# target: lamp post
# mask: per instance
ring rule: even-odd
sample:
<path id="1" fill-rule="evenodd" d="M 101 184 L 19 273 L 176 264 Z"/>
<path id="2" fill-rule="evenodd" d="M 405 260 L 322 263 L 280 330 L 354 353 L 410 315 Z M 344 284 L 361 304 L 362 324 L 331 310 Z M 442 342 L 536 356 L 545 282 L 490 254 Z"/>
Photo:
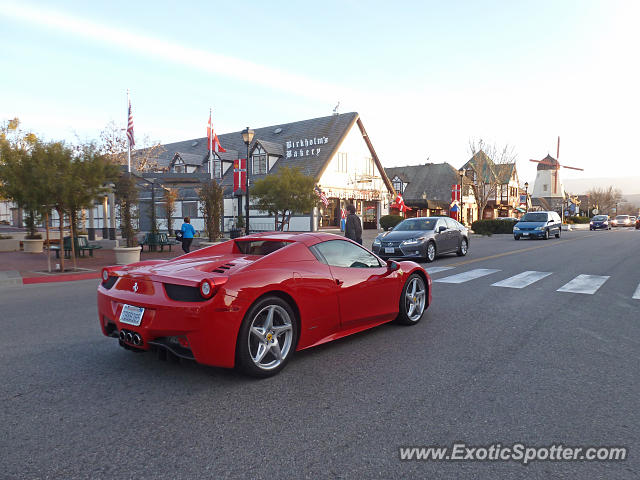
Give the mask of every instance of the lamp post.
<path id="1" fill-rule="evenodd" d="M 459 204 L 460 212 L 460 223 L 463 223 L 463 179 L 465 175 L 464 169 L 461 167 L 458 171 L 460 178 L 460 206 Z"/>
<path id="2" fill-rule="evenodd" d="M 241 132 L 243 140 L 246 145 L 247 149 L 246 162 L 246 175 L 245 190 L 246 194 L 245 217 L 245 233 L 249 235 L 249 217 L 250 215 L 249 202 L 249 153 L 250 145 L 253 139 L 254 135 L 254 131 L 248 127 Z"/>
<path id="3" fill-rule="evenodd" d="M 524 187 L 525 185 L 525 212 L 529 211 L 528 210 L 528 186 L 529 186 L 528 182 L 525 182 Z"/>

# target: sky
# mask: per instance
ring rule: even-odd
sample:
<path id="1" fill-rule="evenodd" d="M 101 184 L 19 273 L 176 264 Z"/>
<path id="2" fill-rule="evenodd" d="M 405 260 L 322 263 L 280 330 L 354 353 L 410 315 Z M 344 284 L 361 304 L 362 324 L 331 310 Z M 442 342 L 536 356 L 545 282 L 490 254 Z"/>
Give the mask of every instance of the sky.
<path id="1" fill-rule="evenodd" d="M 640 2 L 634 0 L 428 1 L 327 0 L 320 2 L 121 1 L 91 2 L 25 0 L 19 2 L 0 0 L 0 122 L 19 116 L 23 127 L 49 140 L 95 140 L 110 120 L 126 126 L 126 91 L 130 89 L 136 136 L 166 143 L 205 136 L 210 107 L 216 132 L 222 133 L 330 115 L 339 101 L 339 113 L 358 111 L 384 167 L 447 162 L 458 168 L 468 160 L 470 138 L 514 148 L 521 183 L 535 181 L 535 164 L 528 159 L 542 159 L 549 152 L 555 157 L 557 137 L 561 136 L 560 163 L 583 168 L 585 172 L 563 169 L 562 178 L 640 177 L 640 160 L 638 152 L 640 63 L 638 59 Z"/>

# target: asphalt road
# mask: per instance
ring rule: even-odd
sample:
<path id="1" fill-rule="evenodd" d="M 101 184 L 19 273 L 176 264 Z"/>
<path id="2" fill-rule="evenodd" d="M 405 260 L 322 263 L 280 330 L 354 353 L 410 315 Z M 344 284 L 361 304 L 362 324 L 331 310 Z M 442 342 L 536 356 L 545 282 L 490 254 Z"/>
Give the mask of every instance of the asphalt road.
<path id="1" fill-rule="evenodd" d="M 560 240 L 516 242 L 506 235 L 472 240 L 468 257 L 443 257 L 427 267 L 453 267 L 433 274 L 434 281 L 484 268 L 486 275 L 460 283 L 434 282 L 433 302 L 421 323 L 413 327 L 388 325 L 298 354 L 280 375 L 264 380 L 248 379 L 230 371 L 185 363 L 160 362 L 152 354 L 134 354 L 118 347 L 116 340 L 101 336 L 96 316 L 95 281 L 10 287 L 0 290 L 0 422 L 0 458 L 2 478 L 506 478 L 640 478 L 640 381 L 640 299 L 632 299 L 640 282 L 640 232 L 626 229 L 609 232 L 564 232 Z M 477 445 L 524 443 L 529 445 L 628 446 L 628 460 L 621 462 L 535 462 L 527 466 L 512 462 L 400 462 L 399 446 L 448 446 L 455 442 Z M 608 276 L 593 294 L 557 291 L 580 275 Z M 549 274 L 524 288 L 505 288 L 491 285 L 529 270 Z M 603 280 L 591 278 L 577 286 L 589 289 Z"/>

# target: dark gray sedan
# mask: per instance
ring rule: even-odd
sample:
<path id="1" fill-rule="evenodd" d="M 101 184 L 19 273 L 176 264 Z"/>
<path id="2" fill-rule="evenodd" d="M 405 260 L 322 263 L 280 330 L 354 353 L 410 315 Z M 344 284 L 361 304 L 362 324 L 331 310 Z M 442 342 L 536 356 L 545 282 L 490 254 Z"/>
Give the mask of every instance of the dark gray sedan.
<path id="1" fill-rule="evenodd" d="M 390 231 L 378 235 L 372 244 L 372 251 L 385 260 L 389 258 L 404 258 L 419 261 L 433 262 L 437 255 L 456 252 L 460 257 L 466 255 L 469 244 L 468 229 L 453 219 L 446 217 L 418 217 L 403 220 Z"/>

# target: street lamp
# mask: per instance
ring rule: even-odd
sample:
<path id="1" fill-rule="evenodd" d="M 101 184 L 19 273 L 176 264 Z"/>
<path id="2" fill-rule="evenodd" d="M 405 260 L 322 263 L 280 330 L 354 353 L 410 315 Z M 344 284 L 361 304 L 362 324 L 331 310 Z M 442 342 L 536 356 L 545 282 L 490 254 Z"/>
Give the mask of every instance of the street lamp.
<path id="1" fill-rule="evenodd" d="M 463 179 L 465 175 L 464 169 L 461 167 L 458 171 L 460 178 L 460 207 L 459 205 L 460 211 L 460 223 L 463 223 Z"/>
<path id="2" fill-rule="evenodd" d="M 245 212 L 246 210 L 245 219 L 245 230 L 246 234 L 249 234 L 249 196 L 249 151 L 250 145 L 254 137 L 254 131 L 248 127 L 241 132 L 243 140 L 246 145 L 247 149 L 246 162 L 246 180 L 245 185 L 246 199 Z"/>
<path id="3" fill-rule="evenodd" d="M 524 187 L 525 185 L 525 211 L 528 211 L 528 186 L 529 186 L 528 182 L 525 182 Z"/>

